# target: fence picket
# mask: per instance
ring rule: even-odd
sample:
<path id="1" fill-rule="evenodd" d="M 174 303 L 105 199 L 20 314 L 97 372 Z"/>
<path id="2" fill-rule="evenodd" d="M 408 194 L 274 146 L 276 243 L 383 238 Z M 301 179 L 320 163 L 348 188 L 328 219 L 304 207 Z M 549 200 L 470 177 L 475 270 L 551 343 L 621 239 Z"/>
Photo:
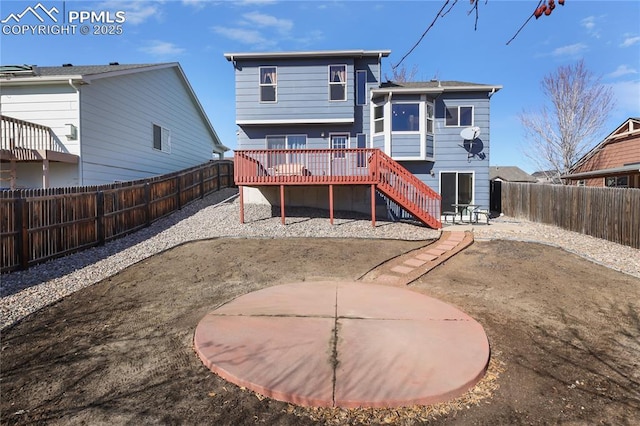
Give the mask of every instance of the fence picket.
<path id="1" fill-rule="evenodd" d="M 502 182 L 502 213 L 513 217 L 557 226 L 562 228 L 640 249 L 640 189 L 630 188 L 601 188 Z"/>
<path id="2" fill-rule="evenodd" d="M 189 203 L 210 193 L 232 185 L 233 161 L 219 160 L 169 174 L 146 179 L 97 186 L 1 191 L 0 196 L 0 242 L 2 253 L 0 257 L 0 273 L 19 269 L 25 269 L 34 264 L 97 245 L 150 225 L 154 221 L 171 213 Z"/>

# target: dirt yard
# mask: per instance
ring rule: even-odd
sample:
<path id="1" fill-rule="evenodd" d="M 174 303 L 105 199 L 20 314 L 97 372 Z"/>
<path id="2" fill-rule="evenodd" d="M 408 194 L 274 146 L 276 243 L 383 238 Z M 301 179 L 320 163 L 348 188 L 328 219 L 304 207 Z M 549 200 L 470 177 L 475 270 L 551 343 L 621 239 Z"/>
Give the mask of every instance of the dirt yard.
<path id="1" fill-rule="evenodd" d="M 307 239 L 219 239 L 185 244 L 133 266 L 107 280 L 82 290 L 2 331 L 1 374 L 1 424 L 185 424 L 238 425 L 373 424 L 385 421 L 398 424 L 637 424 L 640 420 L 640 281 L 548 246 L 507 241 L 477 242 L 409 287 L 460 307 L 484 326 L 492 348 L 491 383 L 485 396 L 455 401 L 432 410 L 316 410 L 299 408 L 265 398 L 221 380 L 203 366 L 192 349 L 193 331 L 201 318 L 219 305 L 247 292 L 287 282 L 325 278 L 356 278 L 387 259 L 426 244 L 421 242 Z"/>

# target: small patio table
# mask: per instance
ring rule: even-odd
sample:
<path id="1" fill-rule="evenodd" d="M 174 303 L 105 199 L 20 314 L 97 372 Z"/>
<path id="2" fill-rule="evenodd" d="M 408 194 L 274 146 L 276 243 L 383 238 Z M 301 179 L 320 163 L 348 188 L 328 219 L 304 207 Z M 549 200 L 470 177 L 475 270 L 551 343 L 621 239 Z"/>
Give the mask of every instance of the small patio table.
<path id="1" fill-rule="evenodd" d="M 464 223 L 463 218 L 463 213 L 466 211 L 469 215 L 469 223 L 473 223 L 473 216 L 472 212 L 474 208 L 478 207 L 480 206 L 476 204 L 464 203 L 455 203 L 451 205 L 460 215 L 460 223 Z M 454 217 L 454 223 L 455 221 L 455 215 Z"/>

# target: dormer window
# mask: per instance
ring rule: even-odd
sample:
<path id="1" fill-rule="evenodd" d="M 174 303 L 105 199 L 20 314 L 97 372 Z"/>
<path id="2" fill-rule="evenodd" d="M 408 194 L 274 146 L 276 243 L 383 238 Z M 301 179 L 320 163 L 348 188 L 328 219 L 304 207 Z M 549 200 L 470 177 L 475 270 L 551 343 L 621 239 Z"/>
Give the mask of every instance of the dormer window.
<path id="1" fill-rule="evenodd" d="M 347 92 L 346 73 L 346 65 L 329 65 L 329 101 L 345 101 Z"/>
<path id="2" fill-rule="evenodd" d="M 277 102 L 277 67 L 260 67 L 260 102 Z"/>

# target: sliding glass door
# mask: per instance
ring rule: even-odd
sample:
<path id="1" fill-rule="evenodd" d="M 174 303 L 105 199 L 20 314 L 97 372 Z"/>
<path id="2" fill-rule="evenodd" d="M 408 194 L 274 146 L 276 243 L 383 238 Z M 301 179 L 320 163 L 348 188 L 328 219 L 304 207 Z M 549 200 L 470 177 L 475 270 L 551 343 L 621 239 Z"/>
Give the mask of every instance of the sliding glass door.
<path id="1" fill-rule="evenodd" d="M 472 204 L 474 192 L 473 172 L 442 172 L 440 175 L 440 191 L 442 198 L 442 211 L 460 211 L 462 208 L 456 208 L 453 204 Z"/>

